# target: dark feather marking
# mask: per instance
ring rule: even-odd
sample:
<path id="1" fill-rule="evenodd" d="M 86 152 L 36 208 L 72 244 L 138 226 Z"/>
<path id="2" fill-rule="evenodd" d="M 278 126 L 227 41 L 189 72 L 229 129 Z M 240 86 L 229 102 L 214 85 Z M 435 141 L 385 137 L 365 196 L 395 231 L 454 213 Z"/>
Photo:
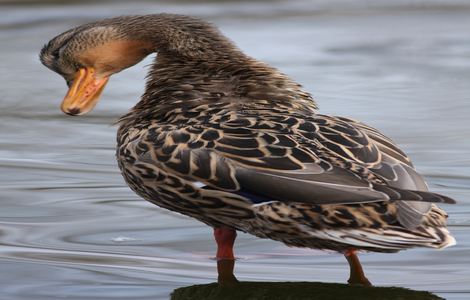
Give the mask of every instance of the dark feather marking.
<path id="1" fill-rule="evenodd" d="M 201 136 L 201 138 L 207 141 L 211 141 L 216 140 L 220 138 L 220 136 L 217 130 L 206 130 Z"/>
<path id="2" fill-rule="evenodd" d="M 203 145 L 204 147 L 204 142 L 200 141 L 194 141 L 196 142 L 191 142 L 187 144 L 190 149 L 198 149 L 202 147 Z"/>
<path id="3" fill-rule="evenodd" d="M 218 143 L 234 147 L 241 148 L 256 148 L 260 145 L 259 144 L 257 140 L 252 138 L 234 138 L 224 137 L 217 141 Z"/>
<path id="4" fill-rule="evenodd" d="M 187 133 L 179 131 L 176 131 L 172 133 L 171 136 L 173 140 L 176 144 L 183 143 L 184 143 L 188 142 L 191 136 Z"/>
<path id="5" fill-rule="evenodd" d="M 223 153 L 229 154 L 230 155 L 234 155 L 243 157 L 258 158 L 264 157 L 264 153 L 258 149 L 239 149 L 227 147 L 220 146 L 216 146 L 215 149 Z"/>

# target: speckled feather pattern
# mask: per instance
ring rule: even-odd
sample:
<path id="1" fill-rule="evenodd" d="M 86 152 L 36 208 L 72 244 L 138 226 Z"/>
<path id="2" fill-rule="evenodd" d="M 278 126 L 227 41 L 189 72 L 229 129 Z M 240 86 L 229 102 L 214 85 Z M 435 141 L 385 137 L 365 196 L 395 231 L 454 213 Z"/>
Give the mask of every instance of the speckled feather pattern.
<path id="1" fill-rule="evenodd" d="M 114 18 L 82 26 L 53 39 L 41 52 L 41 61 L 52 69 L 63 74 L 68 61 L 59 55 L 80 48 L 69 46 L 88 37 L 92 30 L 99 43 L 104 44 L 111 39 L 132 39 L 152 41 L 158 54 L 148 76 L 145 92 L 140 102 L 119 121 L 117 156 L 118 164 L 128 185 L 143 198 L 159 206 L 192 217 L 213 227 L 227 226 L 265 238 L 277 240 L 293 246 L 345 251 L 352 248 L 383 252 L 392 252 L 418 246 L 440 248 L 452 245 L 455 241 L 446 229 L 446 213 L 433 203 L 453 203 L 453 199 L 429 192 L 423 179 L 415 170 L 410 160 L 394 142 L 370 126 L 348 118 L 319 114 L 317 105 L 308 92 L 281 72 L 244 54 L 212 25 L 190 17 L 163 14 Z"/>
<path id="2" fill-rule="evenodd" d="M 156 65 L 150 74 L 147 90 L 142 101 L 127 115 L 122 118 L 119 134 L 118 160 L 129 185 L 146 199 L 166 208 L 188 215 L 212 226 L 228 226 L 263 237 L 279 240 L 289 245 L 342 251 L 355 245 L 352 238 L 350 244 L 325 236 L 317 237 L 315 233 L 327 230 L 341 230 L 347 232 L 352 228 L 361 230 L 361 234 L 370 231 L 380 234 L 388 233 L 400 236 L 407 232 L 397 221 L 397 202 L 371 200 L 364 197 L 365 204 L 343 204 L 311 205 L 329 199 L 328 192 L 320 198 L 276 199 L 264 204 L 254 204 L 236 192 L 248 185 L 254 190 L 258 187 L 236 178 L 239 170 L 254 170 L 252 181 L 263 171 L 289 174 L 315 167 L 323 172 L 334 169 L 347 170 L 342 176 L 368 190 L 374 186 L 389 187 L 388 183 L 397 182 L 399 174 L 394 170 L 395 166 L 414 170 L 410 160 L 393 142 L 375 129 L 354 120 L 318 114 L 316 103 L 301 87 L 275 69 L 250 59 L 243 62 L 224 62 L 221 69 L 204 63 L 174 62 L 170 65 L 162 66 L 167 61 L 157 59 Z M 400 241 L 396 244 L 389 241 L 378 247 L 379 241 L 372 241 L 361 249 L 388 252 L 420 245 L 439 247 L 446 243 L 445 215 L 436 205 L 423 213 L 418 213 L 420 226 L 412 229 L 412 236 L 425 236 L 411 244 Z M 417 192 L 408 192 L 406 200 L 421 200 Z M 400 199 L 395 189 L 383 197 Z M 437 202 L 446 202 L 440 196 L 428 193 L 426 197 L 435 197 Z M 199 188 L 192 182 L 201 182 L 211 188 Z M 264 194 L 259 188 L 255 193 Z M 160 180 L 171 182 L 164 185 Z"/>
<path id="3" fill-rule="evenodd" d="M 281 241 L 289 245 L 343 251 L 354 246 L 354 240 L 350 244 L 340 241 L 353 229 L 365 233 L 420 236 L 413 243 L 372 241 L 359 248 L 373 251 L 390 252 L 419 245 L 440 247 L 447 236 L 445 225 L 446 214 L 434 205 L 421 222 L 420 226 L 409 231 L 397 222 L 397 202 L 378 201 L 355 204 L 338 204 L 316 205 L 308 203 L 309 199 L 294 201 L 277 201 L 255 204 L 235 192 L 242 188 L 236 176 L 238 168 L 247 168 L 257 170 L 289 171 L 302 169 L 305 164 L 317 164 L 326 170 L 335 167 L 347 168 L 357 177 L 372 183 L 383 184 L 397 176 L 392 170 L 389 179 L 374 173 L 374 168 L 380 168 L 382 152 L 364 132 L 357 131 L 350 137 L 344 137 L 353 149 L 349 151 L 344 142 L 338 145 L 338 137 L 328 138 L 332 125 L 349 127 L 356 122 L 317 114 L 306 117 L 293 113 L 285 117 L 285 107 L 277 109 L 273 107 L 252 111 L 248 104 L 243 111 L 234 109 L 232 103 L 213 105 L 204 104 L 182 112 L 175 110 L 163 115 L 162 123 L 152 120 L 142 129 L 143 123 L 132 129 L 122 127 L 120 132 L 124 132 L 119 138 L 118 161 L 128 184 L 140 195 L 159 206 L 191 216 L 211 226 L 228 226 L 263 237 Z M 395 156 L 399 162 L 409 165 L 409 159 L 387 139 L 383 137 L 390 154 Z M 333 239 L 326 237 L 318 238 L 317 232 L 322 233 L 329 230 L 341 234 L 342 238 Z M 193 182 L 201 182 L 212 188 L 200 188 Z"/>

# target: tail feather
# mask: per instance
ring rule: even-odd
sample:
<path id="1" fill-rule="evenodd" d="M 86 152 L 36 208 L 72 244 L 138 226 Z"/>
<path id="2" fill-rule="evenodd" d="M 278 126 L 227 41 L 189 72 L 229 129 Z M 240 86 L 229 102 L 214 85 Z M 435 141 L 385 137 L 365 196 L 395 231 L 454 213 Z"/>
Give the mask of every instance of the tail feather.
<path id="1" fill-rule="evenodd" d="M 372 249 L 376 251 L 392 252 L 415 247 L 427 247 L 440 249 L 455 245 L 456 241 L 445 227 L 421 227 L 414 232 L 410 232 L 399 227 L 395 228 L 391 227 L 381 230 L 374 230 L 369 228 L 347 229 L 328 229 L 320 231 L 311 231 L 310 234 L 316 238 L 325 239 L 348 245 L 355 248 L 362 249 Z"/>

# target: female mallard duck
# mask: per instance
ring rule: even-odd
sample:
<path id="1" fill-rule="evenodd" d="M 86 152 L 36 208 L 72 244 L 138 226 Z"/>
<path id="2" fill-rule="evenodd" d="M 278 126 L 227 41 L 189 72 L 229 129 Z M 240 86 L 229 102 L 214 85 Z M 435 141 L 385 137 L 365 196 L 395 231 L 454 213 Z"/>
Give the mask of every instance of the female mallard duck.
<path id="1" fill-rule="evenodd" d="M 247 56 L 210 24 L 187 16 L 159 14 L 155 15 L 119 17 L 80 26 L 63 33 L 53 39 L 42 49 L 40 57 L 43 64 L 64 77 L 70 88 L 60 108 L 68 115 L 80 115 L 89 112 L 95 105 L 110 76 L 135 64 L 151 53 L 157 52 L 158 56 L 150 71 L 145 91 L 140 102 L 127 114 L 120 119 L 117 141 L 117 160 L 125 180 L 134 191 L 147 200 L 164 208 L 190 216 L 214 228 L 218 261 L 233 261 L 233 245 L 237 230 L 280 241 L 290 246 L 335 250 L 345 255 L 351 267 L 350 283 L 369 284 L 356 255 L 356 250 L 392 252 L 414 247 L 442 248 L 455 244 L 454 239 L 446 229 L 446 213 L 433 203 L 455 203 L 450 198 L 429 192 L 424 180 L 415 170 L 409 158 L 388 138 L 372 127 L 347 118 L 319 114 L 312 96 L 278 70 Z"/>

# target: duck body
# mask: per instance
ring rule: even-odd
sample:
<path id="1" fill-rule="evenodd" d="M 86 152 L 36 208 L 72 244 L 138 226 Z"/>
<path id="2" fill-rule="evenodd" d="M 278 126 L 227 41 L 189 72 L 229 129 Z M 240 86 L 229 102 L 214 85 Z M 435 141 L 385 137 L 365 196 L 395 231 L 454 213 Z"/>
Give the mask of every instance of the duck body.
<path id="1" fill-rule="evenodd" d="M 343 252 L 353 248 L 381 252 L 394 252 L 403 249 L 419 246 L 440 248 L 454 242 L 445 228 L 446 214 L 436 206 L 425 202 L 404 202 L 418 207 L 408 211 L 390 198 L 400 199 L 399 190 L 375 191 L 373 185 L 402 189 L 428 190 L 423 179 L 414 169 L 409 159 L 391 140 L 367 125 L 350 119 L 319 114 L 312 97 L 286 76 L 274 69 L 244 56 L 241 61 L 189 65 L 176 63 L 170 68 L 155 67 L 150 73 L 156 80 L 152 82 L 152 93 L 142 96 L 153 100 L 137 106 L 121 120 L 118 135 L 117 159 L 124 178 L 130 187 L 143 198 L 164 208 L 190 216 L 214 227 L 227 227 L 283 242 L 292 246 L 325 249 Z M 429 196 L 445 201 L 436 195 L 410 191 L 408 198 L 418 200 Z M 404 223 L 408 222 L 408 229 L 398 221 L 400 209 L 405 210 Z"/>
<path id="2" fill-rule="evenodd" d="M 161 14 L 155 15 L 119 17 L 83 25 L 65 32 L 51 40 L 41 51 L 40 58 L 44 65 L 63 76 L 70 88 L 60 107 L 68 115 L 79 115 L 91 111 L 111 75 L 135 64 L 151 53 L 158 52 L 148 77 L 145 91 L 139 103 L 119 120 L 116 155 L 119 167 L 127 183 L 138 195 L 159 206 L 194 218 L 214 228 L 220 277 L 233 281 L 233 246 L 237 230 L 279 241 L 291 246 L 332 250 L 344 253 L 351 267 L 350 283 L 370 285 L 354 251 L 394 252 L 414 247 L 444 248 L 456 243 L 446 227 L 447 214 L 434 203 L 455 203 L 451 198 L 430 192 L 424 180 L 415 170 L 410 160 L 394 142 L 372 127 L 348 118 L 320 114 L 314 100 L 301 86 L 276 69 L 247 56 L 210 24 L 187 16 Z"/>

